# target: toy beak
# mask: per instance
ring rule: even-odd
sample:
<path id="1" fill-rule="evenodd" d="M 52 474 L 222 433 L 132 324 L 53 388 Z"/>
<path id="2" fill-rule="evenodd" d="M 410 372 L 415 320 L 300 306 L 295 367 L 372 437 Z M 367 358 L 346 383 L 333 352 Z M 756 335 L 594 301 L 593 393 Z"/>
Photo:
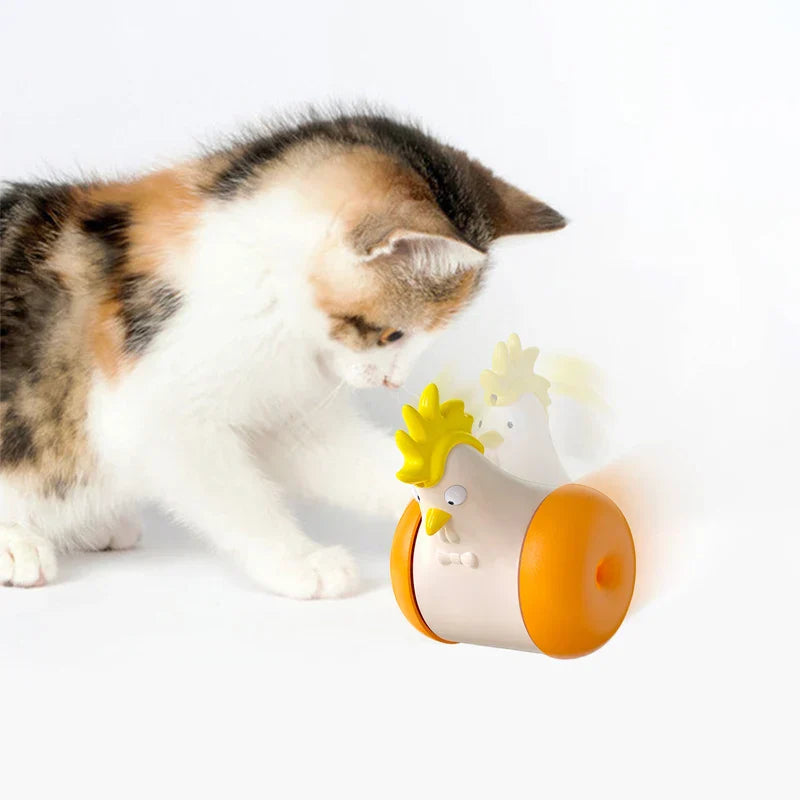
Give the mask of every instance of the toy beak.
<path id="1" fill-rule="evenodd" d="M 497 447 L 504 442 L 503 436 L 497 431 L 491 430 L 479 437 L 479 441 L 487 448 L 492 449 Z"/>
<path id="2" fill-rule="evenodd" d="M 433 535 L 439 531 L 451 518 L 451 514 L 437 508 L 429 508 L 426 514 L 425 521 L 425 530 L 428 535 Z"/>

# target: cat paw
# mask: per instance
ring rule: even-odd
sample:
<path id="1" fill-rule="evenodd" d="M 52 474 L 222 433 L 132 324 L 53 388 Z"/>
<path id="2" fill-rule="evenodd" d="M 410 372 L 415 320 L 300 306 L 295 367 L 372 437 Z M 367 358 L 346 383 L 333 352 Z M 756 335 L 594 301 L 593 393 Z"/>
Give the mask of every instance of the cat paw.
<path id="1" fill-rule="evenodd" d="M 358 567 L 354 558 L 343 546 L 331 546 L 316 550 L 306 557 L 306 568 L 312 572 L 316 579 L 316 591 L 310 597 L 331 598 L 344 596 L 354 593 L 359 583 L 359 574 Z"/>
<path id="2" fill-rule="evenodd" d="M 318 547 L 303 556 L 281 560 L 276 564 L 274 556 L 265 556 L 269 563 L 258 563 L 259 559 L 250 558 L 246 566 L 248 573 L 261 585 L 277 594 L 296 599 L 316 599 L 342 597 L 353 594 L 357 589 L 359 582 L 358 567 L 352 555 L 342 546 Z"/>
<path id="3" fill-rule="evenodd" d="M 43 585 L 54 580 L 57 573 L 57 562 L 55 550 L 49 542 L 42 537 L 14 527 L 0 527 L 0 585 L 8 585 L 20 587 L 31 587 Z"/>
<path id="4" fill-rule="evenodd" d="M 135 547 L 139 542 L 142 536 L 142 526 L 138 519 L 127 518 L 117 522 L 112 529 L 107 548 L 111 550 L 126 550 Z"/>
<path id="5" fill-rule="evenodd" d="M 134 548 L 141 538 L 142 532 L 141 524 L 137 518 L 124 517 L 99 526 L 89 534 L 85 549 L 94 550 L 124 550 Z"/>

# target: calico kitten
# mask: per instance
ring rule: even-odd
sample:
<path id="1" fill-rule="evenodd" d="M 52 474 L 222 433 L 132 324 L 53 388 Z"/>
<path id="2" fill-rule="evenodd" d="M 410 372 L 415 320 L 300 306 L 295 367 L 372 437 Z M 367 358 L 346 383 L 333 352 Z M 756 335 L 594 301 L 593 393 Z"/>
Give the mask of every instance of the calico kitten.
<path id="1" fill-rule="evenodd" d="M 371 514 L 397 514 L 407 500 L 407 489 L 393 478 L 397 459 L 391 439 L 355 414 L 340 387 L 400 386 L 418 353 L 472 300 L 481 285 L 490 245 L 500 236 L 560 229 L 566 222 L 557 212 L 499 179 L 479 163 L 416 129 L 383 116 L 345 115 L 288 125 L 179 166 L 125 182 L 69 184 L 12 184 L 2 195 L 2 347 L 0 363 L 0 583 L 29 587 L 55 578 L 57 549 L 131 547 L 139 536 L 129 511 L 139 501 L 156 501 L 235 558 L 259 585 L 297 599 L 351 593 L 357 582 L 355 562 L 343 548 L 318 546 L 301 531 L 282 498 L 287 489 Z"/>

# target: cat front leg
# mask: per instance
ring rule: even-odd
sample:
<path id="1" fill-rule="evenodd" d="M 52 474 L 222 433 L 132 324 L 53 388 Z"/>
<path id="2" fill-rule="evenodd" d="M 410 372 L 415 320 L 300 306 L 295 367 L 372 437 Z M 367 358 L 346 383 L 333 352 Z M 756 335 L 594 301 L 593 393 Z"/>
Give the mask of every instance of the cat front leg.
<path id="1" fill-rule="evenodd" d="M 352 556 L 342 547 L 323 547 L 305 535 L 285 504 L 280 486 L 262 473 L 248 448 L 237 433 L 228 427 L 199 427 L 172 438 L 166 453 L 160 455 L 157 482 L 161 501 L 180 518 L 203 534 L 220 550 L 230 555 L 257 584 L 277 594 L 300 599 L 339 597 L 353 593 L 358 586 L 358 568 Z"/>
<path id="2" fill-rule="evenodd" d="M 270 474 L 280 475 L 283 481 L 304 496 L 320 499 L 343 508 L 370 515 L 398 519 L 411 498 L 409 487 L 399 482 L 395 476 L 402 460 L 392 437 L 363 418 L 343 397 L 315 412 L 312 417 L 285 429 L 278 434 L 270 433 L 258 438 L 257 451 Z"/>

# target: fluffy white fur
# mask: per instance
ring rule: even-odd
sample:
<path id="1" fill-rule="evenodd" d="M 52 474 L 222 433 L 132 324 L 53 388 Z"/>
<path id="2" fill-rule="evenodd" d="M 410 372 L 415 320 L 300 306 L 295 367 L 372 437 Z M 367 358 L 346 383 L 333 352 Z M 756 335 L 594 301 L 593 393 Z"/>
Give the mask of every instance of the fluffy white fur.
<path id="1" fill-rule="evenodd" d="M 283 499 L 288 488 L 365 513 L 398 515 L 408 499 L 408 489 L 394 478 L 398 458 L 390 437 L 359 417 L 347 402 L 348 387 L 400 385 L 429 335 L 413 333 L 386 347 L 356 353 L 329 339 L 329 319 L 313 305 L 308 277 L 324 246 L 327 269 L 346 271 L 352 258 L 335 216 L 305 207 L 301 195 L 285 187 L 206 206 L 188 251 L 167 258 L 163 270 L 184 296 L 181 308 L 139 361 L 113 382 L 98 376 L 91 389 L 88 416 L 90 441 L 97 458 L 96 472 L 89 484 L 70 493 L 67 500 L 45 499 L 0 481 L 0 583 L 27 586 L 54 579 L 58 549 L 131 546 L 138 538 L 138 528 L 128 520 L 132 508 L 141 501 L 156 501 L 236 560 L 256 583 L 274 592 L 297 598 L 330 597 L 351 593 L 357 586 L 357 564 L 343 547 L 321 547 L 302 532 Z"/>

